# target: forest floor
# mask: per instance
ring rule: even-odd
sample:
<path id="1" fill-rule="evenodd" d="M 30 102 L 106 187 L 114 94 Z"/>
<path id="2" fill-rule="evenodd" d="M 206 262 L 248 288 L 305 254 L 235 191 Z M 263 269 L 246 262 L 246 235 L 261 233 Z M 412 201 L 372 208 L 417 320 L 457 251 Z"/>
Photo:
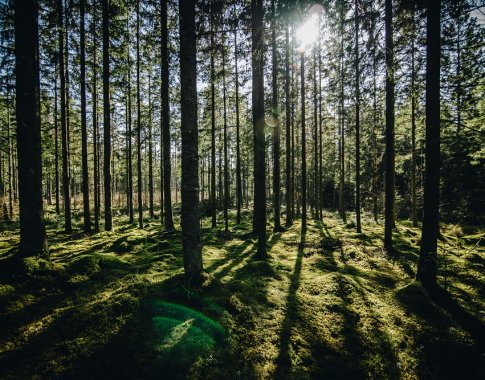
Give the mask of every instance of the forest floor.
<path id="1" fill-rule="evenodd" d="M 240 226 L 232 228 L 231 240 L 226 240 L 220 228 L 209 229 L 209 220 L 204 220 L 202 234 L 205 281 L 199 289 L 188 289 L 184 281 L 180 231 L 163 234 L 159 220 L 147 220 L 146 229 L 140 231 L 120 215 L 115 221 L 115 230 L 86 236 L 80 232 L 69 236 L 62 232 L 62 218 L 50 213 L 46 216 L 52 262 L 30 258 L 23 261 L 23 274 L 14 276 L 11 269 L 14 244 L 18 242 L 17 225 L 4 226 L 0 238 L 0 378 L 137 378 L 266 379 L 271 378 L 314 379 L 408 379 L 485 378 L 485 232 L 477 228 L 443 225 L 440 242 L 439 273 L 440 291 L 428 293 L 414 279 L 419 249 L 420 231 L 407 221 L 399 221 L 394 235 L 396 251 L 391 257 L 382 251 L 383 226 L 368 219 L 363 220 L 363 233 L 357 234 L 352 224 L 344 225 L 335 214 L 326 212 L 323 223 L 310 220 L 304 240 L 300 234 L 300 221 L 282 233 L 268 232 L 269 260 L 254 260 L 255 245 L 248 214 Z"/>

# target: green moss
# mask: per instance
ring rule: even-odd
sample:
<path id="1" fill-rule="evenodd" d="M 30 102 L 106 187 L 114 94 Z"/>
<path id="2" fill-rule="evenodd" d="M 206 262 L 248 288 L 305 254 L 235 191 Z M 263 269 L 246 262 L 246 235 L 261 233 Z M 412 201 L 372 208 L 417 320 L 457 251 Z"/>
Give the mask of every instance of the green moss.
<path id="1" fill-rule="evenodd" d="M 363 214 L 363 233 L 355 233 L 352 224 L 345 226 L 335 213 L 325 212 L 323 222 L 309 219 L 307 232 L 302 245 L 299 219 L 284 232 L 274 234 L 268 224 L 268 260 L 254 260 L 256 238 L 251 233 L 251 214 L 245 209 L 241 225 L 230 224 L 232 240 L 226 240 L 220 224 L 212 230 L 209 218 L 202 220 L 203 261 L 206 273 L 200 286 L 188 287 L 183 272 L 180 230 L 167 234 L 162 232 L 158 222 L 149 223 L 143 231 L 129 225 L 126 215 L 116 216 L 115 231 L 86 236 L 81 233 L 69 238 L 62 234 L 62 220 L 51 214 L 52 223 L 48 225 L 52 263 L 31 258 L 24 263 L 30 276 L 3 280 L 0 289 L 1 321 L 0 348 L 7 378 L 29 378 L 39 373 L 46 377 L 55 377 L 156 378 L 160 376 L 182 378 L 329 378 L 431 378 L 456 377 L 462 362 L 475 379 L 481 359 L 474 350 L 475 338 L 461 318 L 465 316 L 483 322 L 485 278 L 482 242 L 476 245 L 484 233 L 477 227 L 442 226 L 443 240 L 439 242 L 438 281 L 447 288 L 455 303 L 455 310 L 439 303 L 414 280 L 419 248 L 420 231 L 409 221 L 398 221 L 394 236 L 397 252 L 391 258 L 382 251 L 383 226 L 374 222 L 369 214 Z M 19 238 L 13 229 L 9 236 L 0 235 L 0 251 Z M 77 213 L 75 227 L 81 227 L 82 215 Z"/>

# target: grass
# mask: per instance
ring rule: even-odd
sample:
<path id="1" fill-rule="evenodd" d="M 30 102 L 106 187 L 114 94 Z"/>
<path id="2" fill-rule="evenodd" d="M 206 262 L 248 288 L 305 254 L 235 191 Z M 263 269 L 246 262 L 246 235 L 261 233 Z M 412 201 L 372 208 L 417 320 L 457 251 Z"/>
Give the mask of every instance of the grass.
<path id="1" fill-rule="evenodd" d="M 251 219 L 247 213 L 240 226 L 232 226 L 230 239 L 221 232 L 223 225 L 211 229 L 209 219 L 202 221 L 202 234 L 205 280 L 200 289 L 187 289 L 183 276 L 180 233 L 164 234 L 158 220 L 147 220 L 148 227 L 140 230 L 128 224 L 124 216 L 117 217 L 115 230 L 86 236 L 78 230 L 71 237 L 61 233 L 62 221 L 52 214 L 47 215 L 51 262 L 31 258 L 23 262 L 23 275 L 14 275 L 9 266 L 19 236 L 15 225 L 2 226 L 0 243 L 0 378 L 116 378 L 264 379 L 269 378 L 310 379 L 419 378 L 484 378 L 485 267 L 484 232 L 474 227 L 443 226 L 438 265 L 442 292 L 428 294 L 414 279 L 419 249 L 420 232 L 407 221 L 398 222 L 394 237 L 397 253 L 390 257 L 381 250 L 383 227 L 365 218 L 361 235 L 341 222 L 336 214 L 325 213 L 323 222 L 310 221 L 306 235 L 301 237 L 299 220 L 284 232 L 274 233 L 268 224 L 268 261 L 254 259 L 256 241 L 251 234 Z"/>

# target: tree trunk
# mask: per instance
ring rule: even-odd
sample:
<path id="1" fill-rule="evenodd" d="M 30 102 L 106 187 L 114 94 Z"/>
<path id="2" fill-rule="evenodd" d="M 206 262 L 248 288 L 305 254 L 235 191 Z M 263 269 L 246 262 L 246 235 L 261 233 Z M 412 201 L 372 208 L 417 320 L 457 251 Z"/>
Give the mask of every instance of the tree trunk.
<path id="1" fill-rule="evenodd" d="M 428 1 L 427 18 L 427 34 L 426 93 L 426 136 L 425 159 L 424 200 L 421 246 L 416 278 L 426 286 L 432 286 L 436 284 L 437 266 L 437 240 L 439 233 L 439 193 L 440 171 L 440 48 L 440 16 L 441 0 Z"/>
<path id="2" fill-rule="evenodd" d="M 317 82 L 316 78 L 317 74 L 317 67 L 316 50 L 314 47 L 313 64 L 313 120 L 313 127 L 314 136 L 313 134 L 314 152 L 314 173 L 313 178 L 314 184 L 314 190 L 313 194 L 314 198 L 314 214 L 315 220 L 320 220 L 319 205 L 319 171 L 318 158 L 319 154 L 318 139 L 318 113 L 317 90 Z"/>
<path id="3" fill-rule="evenodd" d="M 66 91 L 66 77 L 64 39 L 63 5 L 63 0 L 58 0 L 58 8 L 59 48 L 59 62 L 61 93 L 61 123 L 62 155 L 62 181 L 65 222 L 65 233 L 72 233 L 71 213 L 70 192 L 69 166 L 68 149 L 68 137 Z"/>
<path id="4" fill-rule="evenodd" d="M 164 208 L 164 220 L 165 230 L 170 231 L 174 229 L 171 199 L 171 147 L 170 124 L 169 81 L 169 60 L 167 14 L 167 1 L 161 0 L 161 18 L 162 22 L 161 37 L 161 48 L 162 68 L 161 72 L 162 88 L 161 87 L 162 115 L 163 143 L 163 178 Z"/>
<path id="5" fill-rule="evenodd" d="M 143 214 L 142 191 L 142 173 L 141 150 L 141 115 L 140 92 L 140 12 L 139 10 L 140 0 L 137 0 L 136 5 L 136 60 L 137 82 L 137 151 L 137 178 L 138 210 L 138 220 L 139 228 L 143 230 Z"/>
<path id="6" fill-rule="evenodd" d="M 54 149 L 55 171 L 55 204 L 56 214 L 59 215 L 60 213 L 60 204 L 59 181 L 59 155 L 58 150 L 59 152 L 58 145 L 58 95 L 57 72 L 57 61 L 54 69 L 55 73 L 54 90 Z"/>
<path id="7" fill-rule="evenodd" d="M 251 20 L 252 42 L 251 53 L 252 51 L 252 110 L 254 141 L 254 208 L 253 229 L 258 238 L 258 244 L 256 256 L 260 258 L 267 258 L 266 237 L 266 198 L 265 175 L 265 140 L 264 99 L 264 66 L 263 21 L 264 10 L 263 5 L 263 0 L 251 0 Z"/>
<path id="8" fill-rule="evenodd" d="M 16 100 L 17 140 L 18 161 L 19 193 L 20 240 L 19 251 L 20 257 L 33 256 L 39 256 L 49 259 L 45 226 L 43 216 L 41 146 L 41 131 L 40 108 L 39 71 L 38 14 L 38 4 L 36 0 L 16 0 L 14 4 L 15 10 L 15 44 Z"/>
<path id="9" fill-rule="evenodd" d="M 340 175 L 339 200 L 339 209 L 341 217 L 344 223 L 346 222 L 345 188 L 345 134 L 344 103 L 344 76 L 345 72 L 344 63 L 344 15 L 343 5 L 342 4 L 341 15 L 341 21 L 340 62 L 340 135 L 339 147 Z"/>
<path id="10" fill-rule="evenodd" d="M 215 48 L 214 43 L 214 32 L 213 27 L 212 12 L 211 14 L 211 41 L 210 43 L 211 53 L 210 61 L 211 59 L 210 68 L 211 96 L 211 191 L 210 195 L 211 213 L 212 228 L 215 228 L 217 224 L 216 215 L 216 154 L 215 131 L 216 127 L 215 112 L 215 84 L 214 51 Z"/>
<path id="11" fill-rule="evenodd" d="M 91 230 L 89 195 L 88 159 L 87 144 L 87 129 L 86 106 L 86 73 L 85 50 L 85 0 L 80 0 L 80 72 L 81 76 L 80 80 L 81 88 L 81 114 L 82 156 L 82 181 L 83 203 L 84 231 L 88 234 Z"/>
<path id="12" fill-rule="evenodd" d="M 182 239 L 185 274 L 189 287 L 192 281 L 199 282 L 202 269 L 202 258 L 200 240 L 198 189 L 199 185 L 198 172 L 198 138 L 197 115 L 197 85 L 196 62 L 196 38 L 195 15 L 195 0 L 179 0 L 180 18 L 180 52 L 181 108 L 182 168 L 182 206 L 181 213 Z"/>
<path id="13" fill-rule="evenodd" d="M 149 209 L 149 214 L 152 219 L 154 216 L 154 195 L 153 172 L 153 156 L 152 121 L 152 113 L 151 90 L 151 79 L 149 75 L 148 88 L 148 105 L 149 111 L 148 109 L 149 114 L 148 127 L 148 175 Z"/>
<path id="14" fill-rule="evenodd" d="M 237 37 L 237 26 L 234 32 L 234 50 L 235 72 L 235 96 L 236 128 L 236 200 L 237 206 L 236 224 L 240 224 L 241 222 L 242 191 L 241 176 L 241 164 L 240 137 L 240 126 L 239 103 L 239 87 L 238 64 Z"/>
<path id="15" fill-rule="evenodd" d="M 282 231 L 282 228 L 280 218 L 281 206 L 280 195 L 281 191 L 280 188 L 281 184 L 280 171 L 280 129 L 279 120 L 278 97 L 278 66 L 276 40 L 276 19 L 275 0 L 272 0 L 271 4 L 272 10 L 272 105 L 273 121 L 274 125 L 273 130 L 273 187 L 274 231 Z"/>
<path id="16" fill-rule="evenodd" d="M 93 12 L 93 27 L 92 31 L 93 37 L 93 84 L 92 101 L 93 111 L 92 109 L 93 117 L 93 149 L 94 181 L 94 228 L 97 233 L 99 230 L 100 208 L 100 185 L 99 162 L 99 138 L 98 140 L 99 134 L 97 102 L 97 54 L 96 16 L 96 12 Z"/>
<path id="17" fill-rule="evenodd" d="M 415 75 L 416 75 L 415 68 L 415 54 L 414 15 L 412 21 L 413 34 L 411 44 L 411 90 L 411 145 L 412 143 L 411 152 L 412 161 L 411 164 L 411 174 L 412 208 L 411 212 L 413 227 L 417 227 L 417 206 L 416 183 L 416 100 Z"/>
<path id="18" fill-rule="evenodd" d="M 103 103 L 104 125 L 104 131 L 103 135 L 104 141 L 104 199 L 105 208 L 104 210 L 105 218 L 105 231 L 112 231 L 111 189 L 111 146 L 110 93 L 110 88 L 109 49 L 109 0 L 103 0 L 103 24 L 102 28 L 103 34 Z"/>
<path id="19" fill-rule="evenodd" d="M 384 243 L 384 249 L 390 252 L 393 248 L 392 236 L 392 232 L 394 225 L 395 184 L 395 143 L 394 120 L 394 52 L 392 29 L 392 0 L 385 0 L 385 28 L 386 56 L 386 125 L 385 142 L 386 140 L 385 181 L 386 185 L 385 192 L 385 220 Z"/>
<path id="20" fill-rule="evenodd" d="M 305 59 L 304 52 L 300 52 L 300 70 L 301 78 L 300 82 L 301 90 L 301 121 L 302 125 L 301 130 L 301 190 L 302 222 L 301 230 L 303 235 L 306 231 L 307 225 L 307 179 L 306 156 L 306 126 L 305 103 Z"/>
<path id="21" fill-rule="evenodd" d="M 127 46 L 127 71 L 128 69 L 127 78 L 127 90 L 128 94 L 127 105 L 127 116 L 128 132 L 127 139 L 128 145 L 127 150 L 128 160 L 127 164 L 128 166 L 127 170 L 128 182 L 128 197 L 127 201 L 128 205 L 129 222 L 130 224 L 134 222 L 133 195 L 133 175 L 132 152 L 132 112 L 131 89 L 131 67 L 129 49 L 129 43 L 130 33 L 128 21 L 127 17 L 127 39 L 128 37 Z"/>
<path id="22" fill-rule="evenodd" d="M 227 238 L 229 233 L 228 220 L 228 212 L 230 195 L 229 192 L 229 174 L 228 151 L 227 121 L 227 105 L 226 82 L 226 74 L 225 72 L 226 68 L 224 39 L 223 38 L 222 59 L 223 88 L 223 138 L 224 160 L 224 211 L 225 233 Z"/>
<path id="23" fill-rule="evenodd" d="M 291 109 L 290 86 L 290 61 L 289 57 L 290 53 L 289 34 L 289 15 L 286 16 L 285 39 L 285 109 L 286 121 L 285 119 L 286 131 L 286 179 L 285 183 L 286 191 L 286 218 L 285 225 L 288 227 L 293 224 L 293 218 L 292 201 L 293 197 L 292 190 L 292 181 L 291 146 Z"/>
<path id="24" fill-rule="evenodd" d="M 355 0 L 354 5 L 355 3 L 355 76 L 356 83 L 355 92 L 355 116 L 356 128 L 355 143 L 356 141 L 355 150 L 355 159 L 356 171 L 355 175 L 356 189 L 356 229 L 357 233 L 361 233 L 361 206 L 360 183 L 360 68 L 359 61 L 360 63 L 359 52 L 359 23 L 358 4 L 358 0 Z"/>

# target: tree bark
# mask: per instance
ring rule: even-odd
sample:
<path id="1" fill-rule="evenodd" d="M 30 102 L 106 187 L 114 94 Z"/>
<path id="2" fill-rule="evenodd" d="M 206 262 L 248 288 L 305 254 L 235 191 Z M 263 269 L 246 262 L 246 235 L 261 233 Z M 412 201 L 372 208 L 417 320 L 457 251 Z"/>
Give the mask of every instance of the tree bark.
<path id="1" fill-rule="evenodd" d="M 171 193 L 171 147 L 170 124 L 169 81 L 169 52 L 168 47 L 167 4 L 167 0 L 161 0 L 161 18 L 162 22 L 161 39 L 161 46 L 162 68 L 161 72 L 162 88 L 162 118 L 163 140 L 163 172 L 164 214 L 164 220 L 165 230 L 172 231 L 174 227 L 172 212 Z"/>
<path id="2" fill-rule="evenodd" d="M 86 75 L 85 40 L 85 0 L 80 0 L 80 66 L 81 104 L 81 128 L 82 142 L 81 140 L 82 148 L 82 181 L 83 203 L 84 230 L 87 234 L 91 231 L 91 227 L 89 197 L 89 187 L 88 164 L 87 139 L 87 128 L 86 105 Z"/>
<path id="3" fill-rule="evenodd" d="M 280 216 L 281 208 L 281 195 L 280 152 L 280 129 L 279 120 L 278 97 L 278 65 L 276 41 L 276 19 L 275 0 L 272 0 L 271 4 L 272 10 L 272 90 L 272 113 L 274 126 L 273 129 L 273 191 L 274 231 L 282 231 Z"/>
<path id="4" fill-rule="evenodd" d="M 393 248 L 392 235 L 394 224 L 395 184 L 395 142 L 394 119 L 394 48 L 392 32 L 392 0 L 385 0 L 385 28 L 386 56 L 386 128 L 385 136 L 386 146 L 385 175 L 385 214 L 384 247 L 389 253 Z"/>
<path id="5" fill-rule="evenodd" d="M 228 220 L 228 212 L 230 195 L 229 192 L 229 174 L 228 151 L 227 121 L 227 104 L 226 81 L 226 65 L 225 48 L 224 44 L 225 40 L 223 38 L 222 57 L 222 63 L 223 85 L 223 139 L 224 161 L 224 213 L 225 233 L 227 238 L 229 233 Z"/>
<path id="6" fill-rule="evenodd" d="M 16 0 L 14 4 L 15 10 L 15 38 L 16 102 L 17 140 L 19 187 L 20 244 L 19 253 L 21 257 L 32 256 L 39 256 L 49 259 L 49 254 L 43 215 L 42 186 L 41 135 L 39 75 L 38 9 L 38 4 L 36 0 Z"/>
<path id="7" fill-rule="evenodd" d="M 67 103 L 66 88 L 66 77 L 64 39 L 63 5 L 63 0 L 58 0 L 58 18 L 59 40 L 59 62 L 61 93 L 61 123 L 62 155 L 62 182 L 64 206 L 65 228 L 66 233 L 72 233 L 71 213 L 70 192 L 69 164 L 68 149 Z"/>
<path id="8" fill-rule="evenodd" d="M 300 82 L 301 90 L 301 122 L 302 124 L 301 131 L 301 188 L 302 224 L 301 229 L 303 235 L 306 231 L 307 227 L 307 179 L 306 156 L 306 131 L 305 98 L 305 61 L 304 52 L 300 52 L 300 70 L 301 78 Z"/>
<path id="9" fill-rule="evenodd" d="M 211 48 L 210 78 L 211 84 L 211 191 L 210 195 L 212 228 L 215 228 L 217 224 L 216 215 L 216 154 L 215 131 L 216 127 L 215 114 L 215 84 L 214 51 L 215 48 L 214 43 L 214 35 L 212 15 L 211 13 Z"/>
<path id="10" fill-rule="evenodd" d="M 426 286 L 432 286 L 436 285 L 437 265 L 437 241 L 439 233 L 439 193 L 440 171 L 440 48 L 440 22 L 441 0 L 428 0 L 427 17 L 427 35 L 426 92 L 426 137 L 425 158 L 424 201 L 421 245 L 416 278 Z"/>
<path id="11" fill-rule="evenodd" d="M 138 220 L 139 228 L 143 230 L 143 214 L 142 191 L 142 173 L 141 150 L 141 119 L 140 84 L 140 12 L 139 10 L 140 0 L 137 0 L 136 5 L 136 60 L 137 82 L 137 142 L 137 180 L 138 210 Z"/>
<path id="12" fill-rule="evenodd" d="M 355 120 L 356 124 L 355 147 L 355 160 L 356 170 L 355 174 L 356 190 L 356 229 L 357 233 L 361 233 L 361 204 L 360 181 L 360 79 L 359 36 L 359 23 L 358 4 L 358 0 L 354 0 L 355 10 L 355 78 L 356 82 L 355 93 Z"/>
<path id="13" fill-rule="evenodd" d="M 289 57 L 290 53 L 289 32 L 289 15 L 286 16 L 285 39 L 285 112 L 286 118 L 285 122 L 286 130 L 285 142 L 286 148 L 286 179 L 285 183 L 286 191 L 286 218 L 285 225 L 288 227 L 293 224 L 293 218 L 292 201 L 293 197 L 292 188 L 291 140 L 291 108 L 290 85 L 290 61 Z"/>
<path id="14" fill-rule="evenodd" d="M 105 207 L 104 211 L 105 221 L 105 231 L 112 231 L 111 189 L 111 127 L 110 90 L 109 45 L 109 0 L 103 0 L 102 4 L 103 12 L 103 24 L 102 28 L 103 36 L 103 103 L 104 125 L 103 135 L 104 141 L 104 203 Z"/>
<path id="15" fill-rule="evenodd" d="M 264 97 L 264 66 L 263 21 L 264 10 L 263 5 L 263 0 L 251 0 L 251 4 L 252 56 L 252 110 L 254 141 L 254 208 L 253 229 L 258 238 L 258 244 L 256 256 L 263 259 L 267 257 L 266 236 L 266 198 L 265 175 L 265 142 Z"/>
<path id="16" fill-rule="evenodd" d="M 235 71 L 235 93 L 236 131 L 236 204 L 237 211 L 236 220 L 236 224 L 240 224 L 241 222 L 242 191 L 241 176 L 241 167 L 240 134 L 240 126 L 239 103 L 239 84 L 238 61 L 237 38 L 237 26 L 234 32 L 234 49 Z"/>
<path id="17" fill-rule="evenodd" d="M 198 190 L 199 185 L 198 170 L 198 138 L 197 115 L 197 89 L 196 54 L 195 0 L 179 0 L 180 24 L 180 53 L 181 107 L 182 167 L 182 206 L 181 213 L 182 239 L 185 275 L 189 286 L 193 282 L 199 282 L 202 271 L 202 256 L 201 252 L 199 218 L 198 213 L 199 209 Z"/>

